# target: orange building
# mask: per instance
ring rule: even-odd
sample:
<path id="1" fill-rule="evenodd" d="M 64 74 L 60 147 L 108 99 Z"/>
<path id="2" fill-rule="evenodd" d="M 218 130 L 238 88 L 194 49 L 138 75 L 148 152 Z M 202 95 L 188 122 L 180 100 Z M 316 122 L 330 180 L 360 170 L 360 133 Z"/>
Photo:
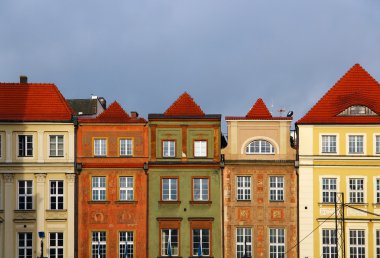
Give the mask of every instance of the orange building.
<path id="1" fill-rule="evenodd" d="M 102 113 L 95 118 L 85 118 L 79 119 L 77 135 L 77 167 L 79 171 L 78 196 L 78 258 L 99 257 L 130 257 L 141 258 L 146 257 L 147 207 L 147 177 L 144 171 L 144 164 L 148 159 L 148 128 L 146 120 L 138 117 L 137 112 L 131 112 L 130 117 L 118 103 L 114 102 Z"/>

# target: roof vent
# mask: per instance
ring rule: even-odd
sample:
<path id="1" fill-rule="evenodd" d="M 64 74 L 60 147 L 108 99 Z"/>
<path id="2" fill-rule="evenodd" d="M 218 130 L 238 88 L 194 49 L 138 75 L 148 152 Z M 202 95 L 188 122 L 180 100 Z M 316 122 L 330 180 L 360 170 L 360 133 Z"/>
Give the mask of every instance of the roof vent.
<path id="1" fill-rule="evenodd" d="M 20 83 L 28 83 L 28 79 L 26 75 L 20 75 Z"/>

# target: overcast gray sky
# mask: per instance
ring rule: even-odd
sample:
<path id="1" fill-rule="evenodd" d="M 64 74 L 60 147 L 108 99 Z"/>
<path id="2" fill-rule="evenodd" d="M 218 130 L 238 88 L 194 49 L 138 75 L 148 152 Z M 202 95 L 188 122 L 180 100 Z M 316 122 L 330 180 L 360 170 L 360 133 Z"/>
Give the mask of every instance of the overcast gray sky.
<path id="1" fill-rule="evenodd" d="M 219 113 L 223 115 L 245 115 L 258 97 L 262 97 L 275 116 L 279 108 L 294 111 L 297 120 L 355 63 L 359 63 L 380 82 L 380 0 L 320 0 L 316 1 L 262 0 L 100 0 L 2 0 L 0 4 L 0 82 L 17 82 L 20 74 L 28 75 L 30 82 L 54 82 L 66 98 L 87 98 L 92 94 L 105 97 L 109 104 L 116 99 L 127 112 L 135 110 L 145 117 L 150 113 L 163 113 L 183 91 L 188 91 L 206 113 Z"/>

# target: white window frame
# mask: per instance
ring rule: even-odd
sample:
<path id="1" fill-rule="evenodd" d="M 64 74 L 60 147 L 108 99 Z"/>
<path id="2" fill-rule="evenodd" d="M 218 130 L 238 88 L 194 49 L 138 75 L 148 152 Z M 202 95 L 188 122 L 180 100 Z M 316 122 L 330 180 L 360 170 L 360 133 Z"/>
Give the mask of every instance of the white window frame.
<path id="1" fill-rule="evenodd" d="M 252 228 L 247 228 L 239 227 L 237 228 L 236 229 L 236 258 L 243 258 L 245 251 L 249 257 L 252 257 Z M 239 241 L 240 238 L 243 241 Z"/>
<path id="2" fill-rule="evenodd" d="M 380 256 L 380 228 L 375 228 L 374 231 L 374 250 L 375 248 L 374 253 L 376 258 L 379 258 Z"/>
<path id="3" fill-rule="evenodd" d="M 17 157 L 20 158 L 30 158 L 34 156 L 34 135 L 25 133 L 26 134 L 18 134 L 17 137 Z M 20 137 L 26 138 L 25 139 L 25 140 L 22 150 L 21 150 L 20 146 Z M 22 151 L 21 156 L 19 152 Z M 29 143 L 31 145 L 31 149 L 29 145 Z M 28 152 L 31 151 L 31 153 Z"/>
<path id="4" fill-rule="evenodd" d="M 91 237 L 91 257 L 102 258 L 106 258 L 107 252 L 107 232 L 105 231 L 93 231 Z M 99 248 L 101 251 L 100 255 L 98 255 Z"/>
<path id="5" fill-rule="evenodd" d="M 320 243 L 321 249 L 321 257 L 326 258 L 336 258 L 336 235 L 335 231 L 337 230 L 330 228 L 323 228 L 321 231 L 320 240 L 321 238 L 321 245 Z M 326 250 L 327 252 L 324 251 Z M 334 241 L 335 239 L 335 243 Z"/>
<path id="6" fill-rule="evenodd" d="M 176 157 L 176 141 L 174 140 L 163 140 L 162 143 L 162 156 L 166 158 L 175 157 Z"/>
<path id="7" fill-rule="evenodd" d="M 194 177 L 193 180 L 193 201 L 209 201 L 209 196 L 210 182 L 209 178 L 204 178 L 198 177 L 200 178 Z M 196 182 L 199 181 L 199 184 L 197 188 L 196 187 Z M 206 182 L 207 188 L 204 187 L 204 182 Z M 197 197 L 196 191 L 199 191 L 199 193 Z"/>
<path id="8" fill-rule="evenodd" d="M 374 191 L 374 204 L 380 204 L 380 176 L 376 176 L 378 177 L 374 177 L 374 189 L 373 187 Z"/>
<path id="9" fill-rule="evenodd" d="M 252 178 L 251 176 L 243 175 L 240 175 L 236 176 L 236 200 L 241 201 L 247 200 L 251 200 L 252 198 Z M 242 184 L 242 186 L 239 186 L 239 184 Z"/>
<path id="10" fill-rule="evenodd" d="M 245 150 L 245 154 L 259 154 L 266 155 L 275 154 L 275 148 L 273 144 L 273 143 L 268 140 L 264 139 L 256 139 L 251 141 L 246 145 Z M 263 146 L 263 144 L 267 144 L 270 146 Z M 266 151 L 266 148 L 269 147 L 269 151 Z M 258 142 L 258 146 L 254 146 L 256 142 L 257 144 Z M 255 148 L 258 148 L 258 151 L 255 150 Z M 253 146 L 250 145 L 252 144 Z"/>
<path id="11" fill-rule="evenodd" d="M 133 156 L 133 139 L 131 138 L 122 138 L 119 140 L 120 152 L 120 156 Z"/>
<path id="12" fill-rule="evenodd" d="M 33 180 L 18 180 L 17 185 L 17 206 L 18 210 L 33 210 L 34 206 L 33 193 Z M 24 183 L 24 187 L 26 192 L 23 194 L 20 193 L 20 185 L 22 181 Z M 25 202 L 25 206 L 24 208 L 20 208 L 21 203 L 20 202 L 20 198 L 23 198 Z M 31 208 L 27 208 L 28 200 L 29 198 L 31 201 Z M 27 193 L 27 189 L 30 188 L 31 188 L 31 193 Z M 31 187 L 28 186 L 28 182 L 31 183 Z"/>
<path id="13" fill-rule="evenodd" d="M 373 155 L 380 155 L 380 134 L 376 133 L 375 135 L 374 133 L 373 140 Z"/>
<path id="14" fill-rule="evenodd" d="M 197 228 L 193 228 L 192 231 L 192 246 L 191 248 L 193 257 L 194 256 L 198 256 L 198 251 L 199 245 L 201 246 L 202 256 L 210 256 L 211 254 L 211 245 L 210 241 L 211 235 L 211 231 L 209 228 L 201 229 Z M 199 243 L 197 242 L 195 242 L 195 235 L 196 237 L 195 231 L 199 231 Z M 206 231 L 208 235 L 208 237 L 205 237 Z M 206 247 L 208 248 L 203 248 L 204 245 L 208 246 Z M 206 239 L 208 238 L 208 241 L 203 239 L 207 238 Z M 205 249 L 205 253 L 204 251 Z"/>
<path id="15" fill-rule="evenodd" d="M 179 178 L 161 178 L 162 195 L 161 198 L 162 201 L 178 201 L 178 191 L 179 185 L 178 187 Z M 168 188 L 167 191 L 165 189 L 165 180 L 168 180 L 168 185 L 167 183 Z M 172 185 L 172 181 L 175 182 L 175 186 L 173 189 Z M 173 195 L 175 195 L 175 198 L 173 198 Z M 165 191 L 166 192 L 168 192 L 166 195 Z"/>
<path id="16" fill-rule="evenodd" d="M 208 148 L 207 140 L 194 140 L 194 146 L 193 144 L 194 150 L 194 157 L 207 157 Z"/>
<path id="17" fill-rule="evenodd" d="M 324 134 L 319 134 L 319 140 L 320 144 L 319 145 L 319 149 L 320 155 L 337 155 L 339 152 L 339 134 L 335 133 L 322 133 Z M 323 138 L 325 137 L 335 137 L 335 152 L 329 151 L 327 152 L 322 149 L 324 149 L 323 142 L 324 144 Z M 329 149 L 331 148 L 331 144 L 329 141 L 328 147 Z"/>
<path id="18" fill-rule="evenodd" d="M 358 133 L 350 133 L 346 135 L 346 154 L 349 155 L 366 155 L 366 134 Z M 350 137 L 362 137 L 363 142 L 362 143 L 363 148 L 363 152 L 350 152 Z M 359 148 L 356 146 L 358 145 L 357 142 L 359 141 L 355 140 L 355 149 Z"/>
<path id="19" fill-rule="evenodd" d="M 62 232 L 49 232 L 49 258 L 57 258 L 64 257 L 64 233 Z M 59 240 L 62 240 L 62 245 L 59 245 Z M 55 251 L 55 255 L 54 255 L 50 252 L 53 250 Z M 59 254 L 59 251 L 61 251 L 61 254 Z M 63 238 L 58 238 L 61 236 Z M 53 246 L 52 244 L 53 242 Z"/>
<path id="20" fill-rule="evenodd" d="M 63 210 L 64 208 L 64 189 L 65 185 L 64 184 L 64 180 L 50 180 L 49 184 L 49 188 L 50 198 L 49 197 L 50 203 L 50 210 Z M 62 184 L 62 193 L 59 193 L 59 184 Z M 55 207 L 53 206 L 52 199 L 55 199 Z M 52 186 L 53 182 L 57 183 L 56 184 L 55 187 Z M 62 208 L 59 208 L 60 205 L 58 204 L 62 203 Z M 60 203 L 60 198 L 63 201 L 61 202 Z M 52 191 L 52 190 L 54 190 L 53 194 Z"/>
<path id="21" fill-rule="evenodd" d="M 105 138 L 94 138 L 94 156 L 106 156 L 107 154 L 107 139 Z"/>
<path id="22" fill-rule="evenodd" d="M 92 180 L 92 201 L 106 201 L 107 197 L 107 190 L 106 192 L 107 184 L 107 178 L 104 176 L 93 176 L 91 182 Z M 104 198 L 100 198 L 103 196 L 104 196 Z M 104 186 L 102 186 L 103 184 L 104 183 Z M 94 194 L 97 193 L 97 195 Z M 94 185 L 95 182 L 95 187 Z M 104 178 L 104 182 L 103 181 Z"/>
<path id="23" fill-rule="evenodd" d="M 50 158 L 54 157 L 64 157 L 64 135 L 60 135 L 56 134 L 58 135 L 49 135 L 49 156 Z M 51 142 L 54 138 L 55 142 Z M 60 138 L 63 141 L 61 142 L 60 143 Z M 55 147 L 53 148 L 52 149 L 52 144 Z M 62 151 L 62 153 L 60 156 L 60 151 Z M 61 149 L 60 147 L 61 145 Z"/>
<path id="24" fill-rule="evenodd" d="M 364 229 L 350 229 L 352 228 L 348 229 L 348 253 L 350 258 L 357 257 L 359 258 L 358 254 L 358 250 L 363 249 L 364 249 L 364 256 L 361 257 L 367 257 L 367 241 L 366 230 Z M 359 245 L 358 240 L 361 239 L 364 238 L 364 244 L 360 244 Z M 352 249 L 356 250 L 356 255 L 352 254 Z M 360 231 L 361 234 L 363 231 L 363 237 L 358 235 L 359 231 Z M 356 242 L 355 244 L 351 244 L 351 240 L 355 240 Z M 355 232 L 354 236 L 350 233 L 354 233 Z"/>
<path id="25" fill-rule="evenodd" d="M 3 136 L 1 131 L 0 133 L 0 158 L 2 158 L 3 154 Z"/>
<path id="26" fill-rule="evenodd" d="M 322 176 L 320 180 L 320 187 L 321 195 L 320 202 L 323 203 L 334 203 L 335 194 L 338 192 L 339 183 L 339 179 L 338 178 L 334 176 L 326 175 L 327 176 Z M 334 180 L 335 180 L 335 190 L 331 188 L 332 184 L 331 181 Z M 328 182 L 327 187 L 328 188 L 324 189 L 324 180 L 327 180 Z M 325 192 L 328 200 L 329 201 L 325 201 L 324 198 L 324 194 Z"/>
<path id="27" fill-rule="evenodd" d="M 268 240 L 269 246 L 268 250 L 269 252 L 269 257 L 275 258 L 284 257 L 285 257 L 286 249 L 285 250 L 286 244 L 285 246 L 286 240 L 286 233 L 284 228 L 269 228 L 269 232 L 268 237 L 269 235 L 269 242 Z M 279 242 L 281 241 L 280 235 L 280 232 L 284 233 L 283 234 L 283 242 Z M 274 235 L 274 240 L 272 237 L 272 233 L 276 233 Z M 275 249 L 272 253 L 272 247 L 276 248 Z M 283 251 L 279 251 L 280 248 L 284 250 Z"/>
<path id="28" fill-rule="evenodd" d="M 280 201 L 284 201 L 285 199 L 285 177 L 283 176 L 270 176 L 269 179 L 269 201 L 273 202 Z M 281 183 L 279 179 L 283 179 Z M 274 179 L 274 182 L 272 182 L 272 179 Z M 274 183 L 274 186 L 271 184 Z M 282 183 L 282 187 L 281 185 Z"/>
<path id="29" fill-rule="evenodd" d="M 348 199 L 348 203 L 357 204 L 365 204 L 367 199 L 366 196 L 366 190 L 367 192 L 366 184 L 367 182 L 366 177 L 360 176 L 351 176 L 347 178 Z M 350 180 L 363 180 L 363 190 L 356 190 L 358 189 L 351 190 Z M 362 193 L 363 202 L 359 202 L 355 201 L 356 202 L 350 202 L 354 199 L 351 198 L 351 193 L 355 194 L 355 198 L 357 201 L 358 197 L 358 194 Z M 355 183 L 355 186 L 357 186 L 357 183 Z M 360 196 L 359 197 L 360 199 Z"/>
<path id="30" fill-rule="evenodd" d="M 119 233 L 119 258 L 133 258 L 134 256 L 134 232 L 132 231 L 122 231 L 120 232 Z M 128 247 L 127 249 L 126 251 L 126 247 Z M 127 254 L 124 253 L 128 252 L 127 253 Z"/>
<path id="31" fill-rule="evenodd" d="M 35 256 L 33 249 L 34 244 L 33 233 L 31 232 L 18 232 L 17 235 L 17 257 L 20 258 L 27 258 L 31 257 L 31 258 Z M 24 246 L 20 246 L 21 234 L 23 235 L 24 242 L 25 244 Z M 31 236 L 31 245 L 32 246 L 28 245 L 28 240 L 27 235 Z M 24 250 L 24 255 L 22 255 L 20 254 L 20 250 Z M 27 255 L 27 251 L 30 250 L 31 254 L 30 256 Z"/>
<path id="32" fill-rule="evenodd" d="M 119 179 L 119 199 L 122 201 L 133 201 L 134 199 L 134 177 L 132 176 L 121 176 Z"/>
<path id="33" fill-rule="evenodd" d="M 160 230 L 161 234 L 161 246 L 160 248 L 161 252 L 161 256 L 168 256 L 167 252 L 168 240 L 166 240 L 170 238 L 171 240 L 171 244 L 172 256 L 178 256 L 180 247 L 179 230 L 178 228 L 163 228 Z M 177 241 L 179 242 L 173 242 L 172 240 L 174 231 L 176 231 Z M 164 235 L 164 231 L 167 231 L 167 237 L 168 235 L 167 239 L 165 237 L 166 235 Z"/>

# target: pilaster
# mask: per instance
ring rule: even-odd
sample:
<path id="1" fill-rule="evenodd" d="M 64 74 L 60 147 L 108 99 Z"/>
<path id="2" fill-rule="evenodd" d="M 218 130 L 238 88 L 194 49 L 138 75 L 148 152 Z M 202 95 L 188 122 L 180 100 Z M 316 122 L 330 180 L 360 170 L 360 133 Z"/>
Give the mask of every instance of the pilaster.
<path id="1" fill-rule="evenodd" d="M 15 201 L 14 197 L 15 195 L 14 174 L 6 173 L 8 174 L 3 174 L 4 182 L 4 195 L 8 196 L 4 200 L 4 235 L 7 236 L 6 245 L 4 241 L 4 258 L 14 258 L 14 252 L 15 242 L 14 244 L 15 237 L 13 227 L 14 226 L 13 221 L 13 212 L 15 209 Z M 5 242 L 5 237 L 4 240 Z"/>
<path id="2" fill-rule="evenodd" d="M 66 237 L 67 241 L 67 257 L 70 258 L 74 258 L 74 248 L 75 248 L 74 244 L 75 224 L 74 218 L 75 212 L 75 183 L 76 175 L 72 173 L 67 173 L 66 175 L 67 189 L 67 215 L 68 213 L 67 221 L 68 233 Z"/>
<path id="3" fill-rule="evenodd" d="M 5 158 L 6 156 L 6 162 L 8 163 L 12 162 L 12 131 L 8 130 L 6 130 L 6 142 L 5 140 L 6 144 L 6 148 L 5 153 L 6 153 Z"/>
<path id="4" fill-rule="evenodd" d="M 38 162 L 43 162 L 44 160 L 44 146 L 43 141 L 44 143 L 43 138 L 43 131 L 39 131 L 38 134 L 38 143 L 36 150 L 38 157 Z"/>

